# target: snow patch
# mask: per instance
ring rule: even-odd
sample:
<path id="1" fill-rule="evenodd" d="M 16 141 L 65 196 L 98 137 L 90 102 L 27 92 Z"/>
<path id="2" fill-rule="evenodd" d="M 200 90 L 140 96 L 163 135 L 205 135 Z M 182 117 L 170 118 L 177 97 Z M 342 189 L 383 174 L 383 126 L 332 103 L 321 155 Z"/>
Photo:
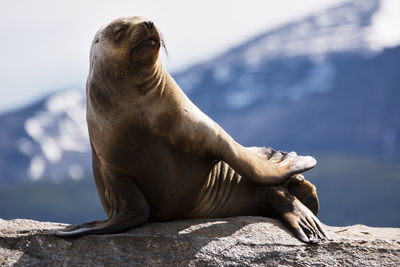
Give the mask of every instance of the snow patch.
<path id="1" fill-rule="evenodd" d="M 20 152 L 28 156 L 31 156 L 34 152 L 34 147 L 31 141 L 26 138 L 22 138 L 17 141 L 17 147 Z"/>
<path id="2" fill-rule="evenodd" d="M 37 118 L 35 119 L 28 119 L 25 124 L 25 129 L 28 134 L 34 139 L 39 139 L 42 135 L 43 134 L 41 124 L 41 118 Z"/>
<path id="3" fill-rule="evenodd" d="M 369 42 L 370 48 L 374 50 L 381 50 L 387 47 L 392 47 L 396 46 L 400 44 L 400 0 L 382 0 L 380 6 L 379 10 L 374 14 L 372 21 L 372 25 L 366 29 L 366 37 Z"/>
<path id="4" fill-rule="evenodd" d="M 221 83 L 223 83 L 229 80 L 230 76 L 230 67 L 226 65 L 219 65 L 215 66 L 213 75 L 215 80 Z"/>
<path id="5" fill-rule="evenodd" d="M 34 181 L 35 181 L 39 180 L 42 176 L 44 172 L 45 168 L 45 160 L 40 156 L 34 156 L 31 161 L 30 166 L 28 170 L 29 177 Z"/>
<path id="6" fill-rule="evenodd" d="M 240 77 L 237 83 L 238 89 L 230 91 L 225 95 L 227 103 L 229 106 L 235 109 L 242 109 L 252 104 L 257 100 L 259 96 L 255 80 L 254 80 L 252 75 L 248 75 L 248 74 Z"/>
<path id="7" fill-rule="evenodd" d="M 84 170 L 82 166 L 78 164 L 73 164 L 75 165 L 70 166 L 68 170 L 68 173 L 70 177 L 74 180 L 81 180 L 83 178 L 84 174 Z"/>
<path id="8" fill-rule="evenodd" d="M 249 92 L 235 92 L 227 96 L 227 101 L 228 105 L 235 109 L 241 109 L 246 107 L 253 103 L 256 99 L 253 95 L 248 93 Z"/>
<path id="9" fill-rule="evenodd" d="M 41 146 L 43 152 L 46 157 L 51 163 L 55 163 L 59 161 L 60 160 L 62 156 L 62 152 L 61 148 L 55 139 L 45 136 L 42 140 Z"/>

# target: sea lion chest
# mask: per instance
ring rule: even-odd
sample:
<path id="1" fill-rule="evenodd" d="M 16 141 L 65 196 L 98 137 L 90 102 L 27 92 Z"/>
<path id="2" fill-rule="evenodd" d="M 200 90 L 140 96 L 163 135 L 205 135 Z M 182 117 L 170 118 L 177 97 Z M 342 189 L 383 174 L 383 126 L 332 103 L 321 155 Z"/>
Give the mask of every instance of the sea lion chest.
<path id="1" fill-rule="evenodd" d="M 128 114 L 121 112 L 113 113 L 116 115 L 101 116 L 88 110 L 88 119 L 89 133 L 94 153 L 96 153 L 102 165 L 128 176 L 136 183 L 143 192 L 150 204 L 152 220 L 167 220 L 173 218 L 185 217 L 187 210 L 195 200 L 209 174 L 213 162 L 202 157 L 192 151 L 184 149 L 184 144 L 178 138 L 172 143 L 167 134 L 177 123 L 174 119 L 179 115 L 168 112 L 160 112 L 156 110 L 150 115 L 140 112 L 140 106 L 137 111 Z M 156 123 L 149 123 L 151 118 Z"/>

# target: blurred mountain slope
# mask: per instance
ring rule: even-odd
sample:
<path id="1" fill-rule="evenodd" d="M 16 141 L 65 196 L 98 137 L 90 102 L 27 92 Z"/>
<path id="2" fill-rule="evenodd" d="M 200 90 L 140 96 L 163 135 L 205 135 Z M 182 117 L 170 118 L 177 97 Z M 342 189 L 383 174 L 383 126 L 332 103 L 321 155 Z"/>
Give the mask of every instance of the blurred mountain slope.
<path id="1" fill-rule="evenodd" d="M 350 2 L 259 35 L 207 62 L 201 63 L 173 75 L 191 99 L 206 113 L 222 125 L 232 136 L 245 145 L 264 145 L 286 150 L 296 150 L 303 154 L 332 152 L 356 155 L 372 155 L 388 158 L 400 158 L 400 112 L 398 103 L 400 78 L 399 71 L 400 54 L 399 47 L 384 50 L 377 48 L 372 35 L 377 16 L 382 17 L 382 3 L 377 0 L 350 1 Z M 67 177 L 77 180 L 91 172 L 90 148 L 85 120 L 85 102 L 83 91 L 70 89 L 50 96 L 27 107 L 0 115 L 0 181 L 6 182 L 47 179 L 59 181 Z"/>

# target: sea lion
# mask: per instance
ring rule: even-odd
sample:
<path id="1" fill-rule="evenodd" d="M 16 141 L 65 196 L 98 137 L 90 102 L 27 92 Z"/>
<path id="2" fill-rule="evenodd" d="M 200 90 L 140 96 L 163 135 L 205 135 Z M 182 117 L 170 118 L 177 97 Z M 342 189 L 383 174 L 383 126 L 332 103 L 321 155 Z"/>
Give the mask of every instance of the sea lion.
<path id="1" fill-rule="evenodd" d="M 310 184 L 304 183 L 304 178 L 298 174 L 314 167 L 317 161 L 309 156 L 298 156 L 295 152 L 283 153 L 268 148 L 244 147 L 237 143 L 221 127 L 202 112 L 190 101 L 170 75 L 163 69 L 159 55 L 163 41 L 154 23 L 142 17 L 123 17 L 115 20 L 100 29 L 94 37 L 90 52 L 90 68 L 86 84 L 87 110 L 87 121 L 92 151 L 93 171 L 100 200 L 109 219 L 82 224 L 71 230 L 55 231 L 56 236 L 79 236 L 83 235 L 116 233 L 137 227 L 147 222 L 190 218 L 253 215 L 276 216 L 303 242 L 313 242 L 327 238 L 317 217 L 301 202 L 304 197 L 314 205 L 308 205 L 316 213 L 318 209 L 318 199 Z M 302 196 L 290 192 L 291 188 L 297 188 L 299 192 L 309 192 Z"/>

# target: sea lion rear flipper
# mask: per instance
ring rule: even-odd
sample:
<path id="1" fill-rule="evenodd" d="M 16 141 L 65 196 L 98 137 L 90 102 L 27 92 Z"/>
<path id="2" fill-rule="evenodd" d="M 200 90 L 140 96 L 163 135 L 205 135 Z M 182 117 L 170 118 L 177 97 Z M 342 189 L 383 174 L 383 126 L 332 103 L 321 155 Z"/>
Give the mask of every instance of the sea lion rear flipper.
<path id="1" fill-rule="evenodd" d="M 307 243 L 317 243 L 326 240 L 331 240 L 318 218 L 304 205 L 283 186 L 272 186 L 265 188 L 265 201 L 267 208 L 272 210 L 277 218 L 300 240 Z"/>
<path id="2" fill-rule="evenodd" d="M 314 215 L 317 215 L 319 210 L 319 199 L 317 194 L 316 187 L 310 182 L 306 180 L 302 174 L 299 174 L 292 176 L 286 181 L 285 185 L 291 194 L 292 194 L 299 200 L 308 208 L 312 211 Z"/>

